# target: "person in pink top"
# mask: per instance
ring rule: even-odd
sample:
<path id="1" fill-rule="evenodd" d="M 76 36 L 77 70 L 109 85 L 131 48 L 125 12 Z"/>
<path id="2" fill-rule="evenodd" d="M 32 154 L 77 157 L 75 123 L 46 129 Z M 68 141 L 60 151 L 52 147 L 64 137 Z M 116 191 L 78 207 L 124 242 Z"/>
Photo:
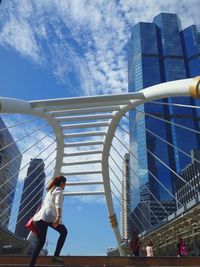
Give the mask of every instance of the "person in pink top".
<path id="1" fill-rule="evenodd" d="M 146 247 L 147 257 L 153 257 L 154 256 L 153 251 L 153 245 L 152 241 L 149 241 Z"/>
<path id="2" fill-rule="evenodd" d="M 177 255 L 178 257 L 183 256 L 187 256 L 189 255 L 188 250 L 187 251 L 186 245 L 182 238 L 180 236 L 178 237 L 177 250 Z"/>

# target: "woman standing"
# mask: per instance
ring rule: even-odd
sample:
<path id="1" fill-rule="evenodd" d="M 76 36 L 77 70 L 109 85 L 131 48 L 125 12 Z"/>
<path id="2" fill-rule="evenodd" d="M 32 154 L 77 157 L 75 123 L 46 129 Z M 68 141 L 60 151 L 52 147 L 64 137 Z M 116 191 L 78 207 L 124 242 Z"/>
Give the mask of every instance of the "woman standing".
<path id="1" fill-rule="evenodd" d="M 60 234 L 52 261 L 55 263 L 63 263 L 63 259 L 59 258 L 60 252 L 64 244 L 67 234 L 67 230 L 65 226 L 61 222 L 62 211 L 63 199 L 64 201 L 63 191 L 66 185 L 66 178 L 63 176 L 59 176 L 52 179 L 49 184 L 47 188 L 47 193 L 43 203 L 40 210 L 33 216 L 33 221 L 35 226 L 37 230 L 37 240 L 35 248 L 33 252 L 29 267 L 34 267 L 40 252 L 44 246 L 46 238 L 48 226 L 56 230 Z"/>
<path id="2" fill-rule="evenodd" d="M 186 245 L 182 238 L 180 237 L 178 238 L 177 249 L 177 255 L 178 257 L 183 256 L 187 256 L 189 255 L 188 251 L 186 247 Z"/>
<path id="3" fill-rule="evenodd" d="M 153 257 L 154 256 L 153 251 L 153 245 L 152 241 L 149 241 L 146 247 L 147 257 Z"/>

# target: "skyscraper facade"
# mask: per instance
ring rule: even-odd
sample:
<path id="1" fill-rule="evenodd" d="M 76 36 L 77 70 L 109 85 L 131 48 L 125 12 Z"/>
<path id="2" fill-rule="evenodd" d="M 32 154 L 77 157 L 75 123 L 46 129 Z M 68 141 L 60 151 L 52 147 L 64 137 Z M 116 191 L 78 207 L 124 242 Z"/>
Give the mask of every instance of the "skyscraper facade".
<path id="1" fill-rule="evenodd" d="M 0 224 L 7 227 L 9 223 L 12 206 L 14 199 L 15 191 L 22 158 L 21 154 L 13 138 L 2 119 L 0 117 L 0 208 L 1 212 L 0 217 Z"/>
<path id="2" fill-rule="evenodd" d="M 179 103 L 189 105 L 195 105 L 197 100 L 187 97 L 179 97 L 159 100 L 159 104 L 151 103 L 147 103 L 138 107 L 130 112 L 130 143 L 132 155 L 136 155 L 138 162 L 137 174 L 140 181 L 140 187 L 148 183 L 150 192 L 160 201 L 166 201 L 171 200 L 171 196 L 167 190 L 174 194 L 176 175 L 170 169 L 178 173 L 189 163 L 190 159 L 173 147 L 169 145 L 169 143 L 181 149 L 189 154 L 191 150 L 200 148 L 200 143 L 197 134 L 192 135 L 184 129 L 166 122 L 166 120 L 194 129 L 199 130 L 199 125 L 198 112 L 194 109 L 187 109 L 174 106 L 173 103 Z M 152 23 L 143 22 L 136 24 L 133 28 L 130 43 L 128 57 L 128 76 L 129 92 L 135 92 L 144 88 L 161 83 L 199 75 L 200 71 L 200 34 L 194 25 L 182 30 L 180 20 L 176 14 L 162 13 L 153 19 Z M 155 136 L 155 134 L 167 141 L 165 142 Z M 155 116 L 161 119 L 155 119 Z M 164 187 L 160 185 L 162 183 Z"/>
<path id="3" fill-rule="evenodd" d="M 157 224 L 165 218 L 176 210 L 176 202 L 172 200 L 168 200 L 158 201 L 157 200 L 152 198 L 150 193 L 149 192 L 149 184 L 147 183 L 140 187 L 140 198 L 139 202 L 132 212 L 131 215 L 132 220 L 131 223 L 131 229 L 139 233 L 144 231 L 152 227 Z"/>
<path id="4" fill-rule="evenodd" d="M 29 167 L 27 172 L 27 176 L 25 179 L 19 210 L 15 232 L 19 237 L 26 238 L 29 232 L 28 231 L 25 227 L 25 225 L 30 218 L 34 215 L 38 208 L 41 204 L 43 196 L 45 180 L 46 174 L 45 176 L 44 169 L 44 163 L 42 159 L 31 159 Z"/>
<path id="5" fill-rule="evenodd" d="M 176 182 L 176 192 L 177 204 L 178 208 L 180 208 L 187 203 L 188 203 L 198 197 L 200 189 L 200 150 L 192 150 L 191 153 L 191 163 L 186 166 L 180 173 L 180 174 L 183 179 L 184 180 L 178 180 Z M 186 183 L 182 181 L 186 181 Z"/>

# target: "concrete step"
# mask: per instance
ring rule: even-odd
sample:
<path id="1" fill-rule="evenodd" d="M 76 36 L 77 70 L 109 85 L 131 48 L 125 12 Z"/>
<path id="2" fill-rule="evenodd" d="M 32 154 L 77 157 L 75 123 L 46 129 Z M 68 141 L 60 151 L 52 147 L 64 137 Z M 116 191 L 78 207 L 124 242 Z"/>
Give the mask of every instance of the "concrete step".
<path id="1" fill-rule="evenodd" d="M 117 257 L 95 256 L 65 256 L 61 258 L 64 260 L 64 265 L 58 265 L 52 264 L 52 256 L 42 256 L 38 258 L 37 267 L 56 267 L 60 266 L 67 267 L 142 267 L 146 266 L 151 267 L 158 267 L 163 266 L 167 267 L 172 266 L 176 266 L 180 267 L 187 266 L 200 267 L 200 257 Z M 27 267 L 31 257 L 25 256 L 0 256 L 0 266 L 3 267 Z"/>
<path id="2" fill-rule="evenodd" d="M 28 264 L 23 265 L 25 264 L 0 264 L 1 267 L 28 267 Z M 61 265 L 49 265 L 43 264 L 45 265 L 36 265 L 36 267 L 53 267 L 51 266 L 56 267 L 65 267 Z"/>

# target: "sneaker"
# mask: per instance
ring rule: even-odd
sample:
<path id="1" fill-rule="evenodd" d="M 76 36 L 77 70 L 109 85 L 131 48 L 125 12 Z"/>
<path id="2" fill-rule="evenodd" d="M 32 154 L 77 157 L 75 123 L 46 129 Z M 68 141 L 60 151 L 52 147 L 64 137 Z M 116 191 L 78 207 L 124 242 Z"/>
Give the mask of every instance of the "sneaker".
<path id="1" fill-rule="evenodd" d="M 54 256 L 53 255 L 52 261 L 53 263 L 57 263 L 64 264 L 64 262 L 60 257 Z"/>

